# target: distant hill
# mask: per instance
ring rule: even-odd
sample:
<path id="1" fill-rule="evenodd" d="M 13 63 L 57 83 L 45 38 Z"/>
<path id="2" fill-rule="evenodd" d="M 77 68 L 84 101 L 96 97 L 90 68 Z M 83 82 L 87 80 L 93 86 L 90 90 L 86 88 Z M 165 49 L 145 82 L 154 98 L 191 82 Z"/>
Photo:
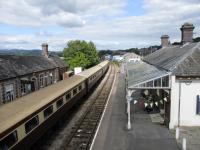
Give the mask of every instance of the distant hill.
<path id="1" fill-rule="evenodd" d="M 14 49 L 0 49 L 0 55 L 14 55 L 27 56 L 31 56 L 29 55 L 34 56 L 38 56 L 42 54 L 42 51 L 38 49 L 28 50 Z M 60 56 L 61 51 L 60 53 L 60 51 L 56 52 L 54 51 L 50 51 L 50 53 L 52 53 L 56 54 Z"/>

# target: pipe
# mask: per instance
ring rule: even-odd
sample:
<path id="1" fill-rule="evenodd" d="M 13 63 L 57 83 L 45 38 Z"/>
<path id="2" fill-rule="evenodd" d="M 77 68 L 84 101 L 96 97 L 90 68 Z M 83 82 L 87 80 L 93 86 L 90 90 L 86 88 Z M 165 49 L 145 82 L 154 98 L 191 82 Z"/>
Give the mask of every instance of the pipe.
<path id="1" fill-rule="evenodd" d="M 179 81 L 179 99 L 178 112 L 178 127 L 180 127 L 180 114 L 181 100 L 181 81 Z"/>

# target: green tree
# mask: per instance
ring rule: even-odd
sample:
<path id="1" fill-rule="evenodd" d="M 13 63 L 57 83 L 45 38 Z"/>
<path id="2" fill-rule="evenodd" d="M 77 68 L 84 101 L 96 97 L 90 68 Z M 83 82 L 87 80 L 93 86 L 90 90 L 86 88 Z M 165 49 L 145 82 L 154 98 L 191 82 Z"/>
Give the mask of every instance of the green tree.
<path id="1" fill-rule="evenodd" d="M 85 69 L 93 66 L 99 63 L 99 59 L 98 54 L 96 48 L 96 47 L 93 42 L 89 42 L 78 40 L 73 40 L 75 41 L 70 41 L 67 43 L 67 47 L 63 50 L 65 60 L 67 61 L 71 69 L 75 68 L 73 67 L 78 67 L 80 66 Z"/>
<path id="2" fill-rule="evenodd" d="M 86 57 L 84 53 L 80 52 L 79 52 L 77 53 L 76 53 L 75 57 L 73 59 L 69 60 L 70 67 L 71 71 L 73 68 L 80 66 L 78 67 L 86 68 L 88 66 L 89 62 L 89 61 Z"/>

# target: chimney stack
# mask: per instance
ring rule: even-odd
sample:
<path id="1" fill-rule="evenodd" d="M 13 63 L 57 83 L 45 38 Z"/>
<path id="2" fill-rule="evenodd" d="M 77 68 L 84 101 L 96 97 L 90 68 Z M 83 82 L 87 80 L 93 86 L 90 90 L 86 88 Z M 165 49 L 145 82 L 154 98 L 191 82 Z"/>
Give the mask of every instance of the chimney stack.
<path id="1" fill-rule="evenodd" d="M 183 44 L 190 42 L 193 42 L 193 31 L 195 27 L 194 28 L 193 24 L 189 23 L 184 23 L 180 29 L 182 33 L 182 37 L 181 42 Z"/>
<path id="2" fill-rule="evenodd" d="M 49 56 L 48 49 L 48 44 L 47 43 L 43 43 L 42 46 L 42 52 L 43 56 L 48 57 Z"/>
<path id="3" fill-rule="evenodd" d="M 169 36 L 167 35 L 162 35 L 161 38 L 161 43 L 162 49 L 164 47 L 168 47 L 169 43 Z"/>

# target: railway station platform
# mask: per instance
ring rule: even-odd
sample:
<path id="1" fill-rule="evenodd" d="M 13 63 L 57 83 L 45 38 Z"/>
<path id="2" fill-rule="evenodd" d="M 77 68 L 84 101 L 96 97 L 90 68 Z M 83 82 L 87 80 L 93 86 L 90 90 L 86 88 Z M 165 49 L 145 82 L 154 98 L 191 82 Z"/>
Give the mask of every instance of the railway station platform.
<path id="1" fill-rule="evenodd" d="M 131 123 L 132 127 L 131 130 L 127 130 L 126 126 L 127 124 L 126 104 L 125 91 L 125 79 L 123 73 L 118 73 L 116 82 L 115 82 L 113 90 L 109 101 L 103 118 L 95 139 L 91 148 L 93 150 L 162 150 L 179 150 L 178 146 L 174 137 L 167 127 L 162 125 L 153 123 L 149 114 L 146 113 L 138 107 L 138 105 L 131 104 Z"/>

